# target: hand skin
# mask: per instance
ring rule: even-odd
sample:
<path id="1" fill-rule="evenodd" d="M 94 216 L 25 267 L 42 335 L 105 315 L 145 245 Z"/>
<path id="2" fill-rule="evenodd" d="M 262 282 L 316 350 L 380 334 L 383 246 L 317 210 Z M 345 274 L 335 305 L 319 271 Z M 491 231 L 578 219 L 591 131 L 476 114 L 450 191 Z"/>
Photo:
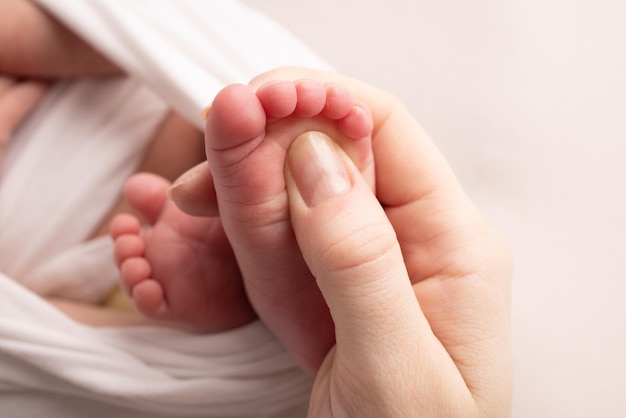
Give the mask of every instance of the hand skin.
<path id="1" fill-rule="evenodd" d="M 290 148 L 285 169 L 292 222 L 299 246 L 329 306 L 335 325 L 336 345 L 328 354 L 318 372 L 311 398 L 309 417 L 504 417 L 510 414 L 512 387 L 512 361 L 510 331 L 510 286 L 512 271 L 510 254 L 502 239 L 485 221 L 467 198 L 444 158 L 405 107 L 388 93 L 340 75 L 293 68 L 282 68 L 257 77 L 251 84 L 257 87 L 273 80 L 315 79 L 324 82 L 338 82 L 349 88 L 356 99 L 365 102 L 372 111 L 375 126 L 373 142 L 377 189 L 375 197 L 348 158 L 336 147 L 306 135 L 299 137 Z M 181 208 L 199 214 L 216 214 L 212 192 L 198 193 L 198 183 L 206 182 L 211 177 L 205 164 L 171 190 L 171 196 Z M 333 170 L 325 170 L 333 160 L 329 155 L 339 156 L 345 170 L 344 186 L 333 196 L 321 196 L 316 186 Z M 331 151 L 320 155 L 312 150 L 324 148 Z"/>

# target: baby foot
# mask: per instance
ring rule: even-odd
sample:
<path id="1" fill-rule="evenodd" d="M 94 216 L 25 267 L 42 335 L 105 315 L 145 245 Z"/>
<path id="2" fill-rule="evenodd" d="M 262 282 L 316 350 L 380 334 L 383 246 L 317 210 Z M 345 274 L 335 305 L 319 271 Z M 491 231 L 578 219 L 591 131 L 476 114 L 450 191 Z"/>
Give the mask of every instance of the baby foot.
<path id="1" fill-rule="evenodd" d="M 373 186 L 374 178 L 371 138 L 372 124 L 371 116 L 365 105 L 355 103 L 348 90 L 338 85 L 323 85 L 314 81 L 303 80 L 295 82 L 275 82 L 264 86 L 255 92 L 249 86 L 235 85 L 227 87 L 217 95 L 208 114 L 205 134 L 207 158 L 212 172 L 221 220 L 239 263 L 248 296 L 258 315 L 307 371 L 315 372 L 334 342 L 334 327 L 327 307 L 297 245 L 289 219 L 288 201 L 284 177 L 284 164 L 287 150 L 296 137 L 308 131 L 320 131 L 331 137 L 342 147 Z"/>
<path id="2" fill-rule="evenodd" d="M 129 214 L 116 215 L 111 224 L 111 234 L 114 239 L 116 259 L 120 268 L 122 287 L 132 299 L 137 310 L 149 318 L 174 324 L 196 332 L 211 332 L 231 329 L 251 321 L 255 316 L 245 293 L 237 264 L 218 218 L 196 218 L 183 213 L 166 199 L 166 191 L 170 184 L 167 180 L 152 174 L 143 173 L 133 176 L 126 185 L 125 196 L 130 205 L 150 226 L 143 228 L 138 218 Z"/>

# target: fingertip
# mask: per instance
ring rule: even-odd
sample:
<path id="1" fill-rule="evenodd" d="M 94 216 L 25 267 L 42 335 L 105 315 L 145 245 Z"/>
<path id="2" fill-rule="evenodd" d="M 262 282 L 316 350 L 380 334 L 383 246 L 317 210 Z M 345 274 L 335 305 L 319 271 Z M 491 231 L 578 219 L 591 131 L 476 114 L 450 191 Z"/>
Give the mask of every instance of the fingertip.
<path id="1" fill-rule="evenodd" d="M 213 177 L 206 161 L 189 170 L 176 180 L 167 190 L 167 195 L 181 211 L 193 216 L 211 217 L 219 215 L 216 192 L 214 186 Z"/>

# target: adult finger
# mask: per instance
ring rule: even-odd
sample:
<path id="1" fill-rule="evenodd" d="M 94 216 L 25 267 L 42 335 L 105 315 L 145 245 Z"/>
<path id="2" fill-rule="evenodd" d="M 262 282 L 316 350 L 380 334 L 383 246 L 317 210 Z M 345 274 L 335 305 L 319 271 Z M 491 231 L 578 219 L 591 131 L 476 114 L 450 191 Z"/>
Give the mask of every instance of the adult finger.
<path id="1" fill-rule="evenodd" d="M 376 350 L 377 346 L 392 344 L 398 337 L 405 345 L 407 336 L 418 343 L 416 336 L 429 331 L 412 288 L 395 233 L 382 208 L 356 168 L 334 142 L 321 133 L 309 132 L 298 137 L 289 150 L 285 169 L 292 223 L 302 253 L 318 284 L 330 309 L 336 328 L 337 347 L 347 351 L 368 353 Z"/>
<path id="2" fill-rule="evenodd" d="M 204 161 L 189 170 L 176 180 L 172 185 L 168 191 L 169 196 L 179 209 L 188 214 L 194 216 L 198 216 L 209 217 L 218 215 L 217 200 L 213 183 L 213 178 L 207 162 Z"/>

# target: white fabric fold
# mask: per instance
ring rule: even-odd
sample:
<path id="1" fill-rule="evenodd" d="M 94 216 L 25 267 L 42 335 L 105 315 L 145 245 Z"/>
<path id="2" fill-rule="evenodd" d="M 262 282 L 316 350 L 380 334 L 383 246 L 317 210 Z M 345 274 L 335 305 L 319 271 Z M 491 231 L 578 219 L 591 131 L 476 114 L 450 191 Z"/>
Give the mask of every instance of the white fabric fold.
<path id="1" fill-rule="evenodd" d="M 37 296 L 3 276 L 0 285 L 3 302 L 0 306 L 0 405 L 4 417 L 13 417 L 5 406 L 15 401 L 14 395 L 26 402 L 32 417 L 75 417 L 92 416 L 87 413 L 96 404 L 103 417 L 124 410 L 123 416 L 241 417 L 246 416 L 289 417 L 295 410 L 304 411 L 311 380 L 299 371 L 274 338 L 258 322 L 226 333 L 201 336 L 161 327 L 91 328 L 73 322 Z"/>
<path id="2" fill-rule="evenodd" d="M 73 246 L 49 259 L 24 277 L 20 283 L 39 295 L 64 298 L 77 301 L 97 304 L 103 301 L 103 296 L 113 292 L 118 283 L 119 271 L 112 261 L 114 257 L 111 238 L 107 236 L 102 236 Z"/>
<path id="3" fill-rule="evenodd" d="M 202 128 L 201 110 L 208 105 L 215 92 L 230 83 L 247 83 L 252 77 L 278 66 L 295 65 L 329 69 L 328 65 L 301 42 L 287 31 L 264 16 L 233 0 L 150 0 L 111 1 L 107 0 L 36 0 L 130 74 L 142 80 L 181 114 Z"/>
<path id="4" fill-rule="evenodd" d="M 117 199 L 124 181 L 137 167 L 151 136 L 165 113 L 168 106 L 137 80 L 126 78 L 112 78 L 99 80 L 80 80 L 60 83 L 53 87 L 38 108 L 15 134 L 0 165 L 0 270 L 20 281 L 41 264 L 59 253 L 87 239 L 98 225 Z"/>
<path id="5" fill-rule="evenodd" d="M 325 63 L 281 27 L 234 1 L 182 0 L 127 0 L 120 2 L 105 0 L 37 0 L 44 7 L 123 68 L 129 77 L 68 81 L 57 84 L 15 135 L 0 166 L 0 410 L 3 417 L 282 417 L 304 416 L 312 380 L 303 374 L 270 333 L 258 322 L 223 334 L 197 335 L 159 327 L 93 328 L 72 321 L 38 296 L 51 295 L 91 302 L 105 295 L 112 284 L 114 272 L 110 240 L 87 241 L 118 197 L 123 182 L 136 169 L 155 129 L 169 108 L 173 108 L 201 127 L 200 111 L 224 85 L 234 82 L 245 83 L 256 74 L 283 64 L 327 68 Z"/>

